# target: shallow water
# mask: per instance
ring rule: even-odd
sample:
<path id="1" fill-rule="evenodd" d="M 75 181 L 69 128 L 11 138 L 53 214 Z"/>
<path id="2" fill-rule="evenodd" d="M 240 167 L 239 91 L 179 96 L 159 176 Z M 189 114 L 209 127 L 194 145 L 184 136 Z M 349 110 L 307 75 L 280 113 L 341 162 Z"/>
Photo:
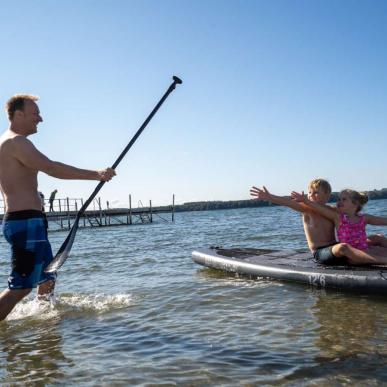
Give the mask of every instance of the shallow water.
<path id="1" fill-rule="evenodd" d="M 32 296 L 20 303 L 0 327 L 0 384 L 73 385 L 97 386 L 104 385 L 181 385 L 200 386 L 303 385 L 314 386 L 349 385 L 381 385 L 387 383 L 387 299 L 383 297 L 345 293 L 333 290 L 321 290 L 302 285 L 266 280 L 251 280 L 200 267 L 191 261 L 191 250 L 214 245 L 226 247 L 299 248 L 306 247 L 299 215 L 280 207 L 261 208 L 205 212 L 177 213 L 175 223 L 165 223 L 158 219 L 154 224 L 79 230 L 70 258 L 60 270 L 56 298 L 49 303 L 35 301 Z M 8 273 L 8 245 L 0 239 L 0 280 L 5 286 Z M 367 212 L 387 216 L 387 200 L 368 203 Z M 67 232 L 50 233 L 54 251 L 58 249 Z"/>

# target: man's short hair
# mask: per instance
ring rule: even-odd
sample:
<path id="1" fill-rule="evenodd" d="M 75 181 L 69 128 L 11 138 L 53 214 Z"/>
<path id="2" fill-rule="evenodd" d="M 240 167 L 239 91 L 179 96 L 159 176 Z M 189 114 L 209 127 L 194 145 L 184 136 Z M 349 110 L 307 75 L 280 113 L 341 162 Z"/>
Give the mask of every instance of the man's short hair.
<path id="1" fill-rule="evenodd" d="M 313 180 L 309 183 L 309 187 L 316 188 L 314 189 L 319 189 L 321 188 L 325 193 L 330 194 L 331 194 L 332 190 L 330 183 L 326 180 L 324 179 L 318 178 Z"/>
<path id="2" fill-rule="evenodd" d="M 7 101 L 5 108 L 8 116 L 8 118 L 11 121 L 14 117 L 15 111 L 18 110 L 24 111 L 24 105 L 26 100 L 29 100 L 34 102 L 38 100 L 40 98 L 38 97 L 33 95 L 25 94 L 17 94 L 13 96 Z"/>

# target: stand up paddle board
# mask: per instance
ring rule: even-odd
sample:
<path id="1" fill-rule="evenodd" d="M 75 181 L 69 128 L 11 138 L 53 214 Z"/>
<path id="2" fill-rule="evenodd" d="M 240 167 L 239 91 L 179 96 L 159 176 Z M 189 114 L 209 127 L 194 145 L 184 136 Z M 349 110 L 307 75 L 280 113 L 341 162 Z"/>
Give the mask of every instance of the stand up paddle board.
<path id="1" fill-rule="evenodd" d="M 199 249 L 192 252 L 192 260 L 201 265 L 211 268 L 244 275 L 304 283 L 319 287 L 329 287 L 387 294 L 387 266 L 327 266 L 316 263 L 309 251 L 303 251 L 289 250 L 283 251 L 247 248 L 226 249 L 213 247 L 206 249 Z"/>

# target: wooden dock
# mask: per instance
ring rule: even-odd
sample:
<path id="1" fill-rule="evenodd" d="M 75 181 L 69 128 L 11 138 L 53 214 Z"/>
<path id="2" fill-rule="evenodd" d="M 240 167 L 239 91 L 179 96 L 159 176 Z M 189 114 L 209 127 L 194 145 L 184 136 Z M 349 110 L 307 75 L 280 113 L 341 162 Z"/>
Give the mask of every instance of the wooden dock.
<path id="1" fill-rule="evenodd" d="M 151 199 L 148 206 L 143 206 L 140 200 L 136 208 L 132 207 L 131 195 L 129 195 L 129 206 L 121 208 L 110 208 L 108 201 L 103 208 L 101 198 L 96 198 L 80 218 L 79 227 L 103 227 L 142 224 L 148 224 L 153 223 L 154 219 L 164 222 L 174 221 L 175 203 L 175 197 L 173 194 L 172 204 L 168 206 L 153 208 Z M 48 222 L 50 231 L 71 229 L 79 209 L 83 206 L 83 199 L 59 198 L 54 200 L 52 207 L 52 211 L 49 211 L 51 205 L 45 199 L 45 212 Z M 3 203 L 0 203 L 0 219 L 2 222 L 4 210 Z"/>

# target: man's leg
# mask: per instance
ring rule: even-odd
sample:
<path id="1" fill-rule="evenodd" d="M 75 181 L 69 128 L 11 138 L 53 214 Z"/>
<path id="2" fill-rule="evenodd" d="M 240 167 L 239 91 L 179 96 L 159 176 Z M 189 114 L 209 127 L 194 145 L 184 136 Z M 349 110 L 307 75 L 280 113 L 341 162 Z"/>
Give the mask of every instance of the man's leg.
<path id="1" fill-rule="evenodd" d="M 11 290 L 9 289 L 5 289 L 0 295 L 0 321 L 5 319 L 19 301 L 20 301 L 31 292 L 32 289 L 15 289 Z"/>
<path id="2" fill-rule="evenodd" d="M 55 281 L 53 280 L 49 280 L 43 283 L 38 286 L 38 292 L 37 290 L 38 299 L 44 300 L 48 300 L 50 297 L 54 292 L 55 285 Z"/>

